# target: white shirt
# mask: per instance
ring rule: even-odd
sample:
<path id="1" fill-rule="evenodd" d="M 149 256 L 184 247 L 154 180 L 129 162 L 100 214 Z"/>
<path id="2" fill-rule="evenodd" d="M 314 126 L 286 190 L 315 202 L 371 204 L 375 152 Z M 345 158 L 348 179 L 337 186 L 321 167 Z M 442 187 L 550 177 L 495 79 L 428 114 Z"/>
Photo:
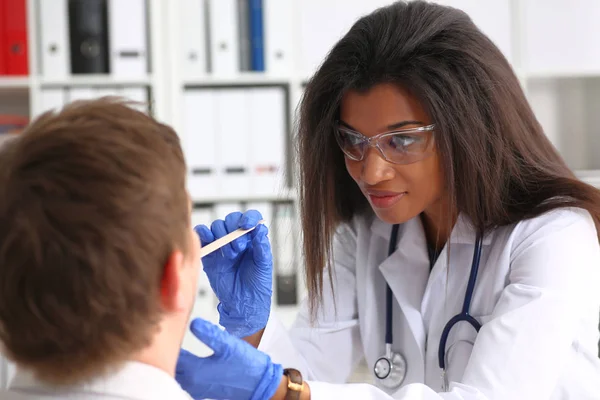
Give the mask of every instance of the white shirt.
<path id="1" fill-rule="evenodd" d="M 152 366 L 137 362 L 127 362 L 119 372 L 109 377 L 93 381 L 89 383 L 59 389 L 43 383 L 35 379 L 30 373 L 18 370 L 8 389 L 0 392 L 0 400 L 98 400 L 191 400 L 190 396 L 182 389 L 172 376 L 161 370 Z"/>
<path id="2" fill-rule="evenodd" d="M 578 209 L 558 209 L 529 220 L 496 229 L 483 238 L 481 261 L 470 312 L 483 326 L 478 334 L 469 324 L 461 323 L 452 329 L 446 346 L 449 392 L 443 392 L 443 382 L 437 356 L 441 332 L 448 321 L 461 310 L 473 257 L 475 234 L 466 218 L 460 216 L 449 240 L 431 271 L 423 227 L 418 217 L 406 222 L 399 236 L 396 252 L 387 257 L 391 226 L 373 217 L 358 217 L 340 228 L 333 241 L 335 309 L 327 271 L 324 278 L 324 303 L 315 324 L 311 325 L 306 304 L 302 308 L 290 332 L 286 331 L 273 316 L 269 321 L 259 347 L 285 366 L 298 368 L 309 383 L 313 400 L 340 398 L 350 399 L 487 400 L 579 400 L 600 399 L 600 361 L 598 357 L 600 298 L 600 247 L 595 226 L 588 212 Z M 385 304 L 386 282 L 394 293 L 393 350 L 405 355 L 408 367 L 407 375 L 402 387 L 392 390 L 365 384 L 344 384 L 363 357 L 370 368 L 385 352 Z"/>

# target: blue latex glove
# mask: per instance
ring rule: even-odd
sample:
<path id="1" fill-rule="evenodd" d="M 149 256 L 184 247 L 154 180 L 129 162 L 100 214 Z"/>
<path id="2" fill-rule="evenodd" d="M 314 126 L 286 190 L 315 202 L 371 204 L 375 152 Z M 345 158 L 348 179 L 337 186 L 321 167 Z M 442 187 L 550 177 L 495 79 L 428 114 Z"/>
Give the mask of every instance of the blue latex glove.
<path id="1" fill-rule="evenodd" d="M 249 336 L 265 328 L 269 317 L 271 304 L 273 265 L 271 247 L 267 235 L 268 231 L 267 227 L 261 224 L 251 232 L 235 240 L 203 258 L 202 262 L 212 288 L 220 302 L 218 306 L 220 317 L 219 324 L 226 328 L 228 332 L 237 337 L 244 337 Z M 250 210 L 243 214 L 239 212 L 230 213 L 224 220 L 215 220 L 211 225 L 211 230 L 203 225 L 196 226 L 196 230 L 203 246 L 239 228 L 247 229 L 255 226 L 262 217 L 258 211 Z"/>
<path id="2" fill-rule="evenodd" d="M 214 354 L 210 357 L 202 358 L 182 349 L 177 364 L 175 377 L 180 386 L 196 400 L 201 399 L 257 399 L 264 400 L 273 397 L 283 377 L 283 367 L 272 362 L 269 356 L 253 347 L 246 342 L 229 334 L 210 322 L 200 319 L 195 319 L 191 324 L 191 332 L 201 341 L 213 350 Z"/>

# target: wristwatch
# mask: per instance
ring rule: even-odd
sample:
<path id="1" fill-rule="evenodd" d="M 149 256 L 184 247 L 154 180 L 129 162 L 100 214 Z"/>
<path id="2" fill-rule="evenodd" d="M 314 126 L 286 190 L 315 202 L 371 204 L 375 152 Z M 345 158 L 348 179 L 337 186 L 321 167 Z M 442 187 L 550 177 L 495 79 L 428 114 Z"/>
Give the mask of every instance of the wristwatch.
<path id="1" fill-rule="evenodd" d="M 284 370 L 284 374 L 288 379 L 288 384 L 287 386 L 288 390 L 286 395 L 285 400 L 298 400 L 300 397 L 300 395 L 304 389 L 304 384 L 302 376 L 300 372 L 296 369 L 288 368 Z"/>

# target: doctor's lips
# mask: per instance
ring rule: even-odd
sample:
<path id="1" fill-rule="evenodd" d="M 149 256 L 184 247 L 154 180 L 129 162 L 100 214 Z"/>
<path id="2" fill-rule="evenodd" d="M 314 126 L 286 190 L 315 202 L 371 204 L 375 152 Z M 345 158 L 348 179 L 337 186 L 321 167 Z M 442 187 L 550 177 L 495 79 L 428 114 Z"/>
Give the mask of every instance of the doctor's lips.
<path id="1" fill-rule="evenodd" d="M 365 194 L 368 196 L 369 200 L 374 207 L 379 208 L 387 208 L 392 206 L 396 204 L 407 192 L 401 192 L 383 191 L 379 190 L 369 189 L 370 190 L 365 190 Z"/>

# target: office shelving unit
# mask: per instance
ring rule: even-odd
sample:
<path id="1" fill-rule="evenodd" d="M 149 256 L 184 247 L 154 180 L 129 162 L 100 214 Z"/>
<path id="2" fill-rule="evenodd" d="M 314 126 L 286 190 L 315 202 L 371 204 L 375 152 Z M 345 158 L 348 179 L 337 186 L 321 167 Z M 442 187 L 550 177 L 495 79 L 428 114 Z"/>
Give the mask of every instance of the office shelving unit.
<path id="1" fill-rule="evenodd" d="M 151 112 L 156 118 L 173 126 L 185 141 L 184 94 L 190 90 L 271 87 L 282 87 L 286 94 L 285 115 L 287 121 L 286 172 L 288 176 L 287 186 L 267 195 L 250 195 L 242 192 L 233 195 L 197 196 L 193 199 L 198 208 L 224 203 L 247 203 L 266 202 L 297 205 L 295 174 L 291 141 L 297 106 L 301 98 L 304 85 L 333 44 L 347 31 L 356 19 L 380 6 L 389 4 L 391 0 L 271 0 L 284 3 L 287 11 L 281 16 L 288 35 L 287 47 L 282 49 L 290 67 L 284 70 L 260 72 L 224 72 L 186 69 L 185 31 L 186 7 L 195 2 L 205 4 L 205 0 L 147 0 L 148 18 L 148 43 L 150 72 L 142 76 L 123 78 L 108 75 L 46 76 L 41 73 L 40 56 L 39 2 L 53 0 L 28 0 L 29 76 L 0 76 L 0 113 L 14 113 L 34 117 L 44 111 L 40 98 L 44 89 L 85 87 L 108 88 L 145 87 L 150 93 Z M 600 26 L 595 23 L 600 17 L 600 3 L 596 0 L 496 0 L 489 2 L 478 0 L 441 0 L 437 2 L 463 9 L 474 21 L 500 48 L 511 62 L 543 128 L 569 164 L 584 181 L 600 187 L 600 47 L 594 44 L 600 36 Z M 280 306 L 275 310 L 288 326 L 295 313 L 295 306 Z M 301 265 L 300 242 L 296 239 L 296 266 Z M 305 291 L 302 279 L 298 279 L 299 298 Z M 198 24 L 206 23 L 198 14 Z"/>

